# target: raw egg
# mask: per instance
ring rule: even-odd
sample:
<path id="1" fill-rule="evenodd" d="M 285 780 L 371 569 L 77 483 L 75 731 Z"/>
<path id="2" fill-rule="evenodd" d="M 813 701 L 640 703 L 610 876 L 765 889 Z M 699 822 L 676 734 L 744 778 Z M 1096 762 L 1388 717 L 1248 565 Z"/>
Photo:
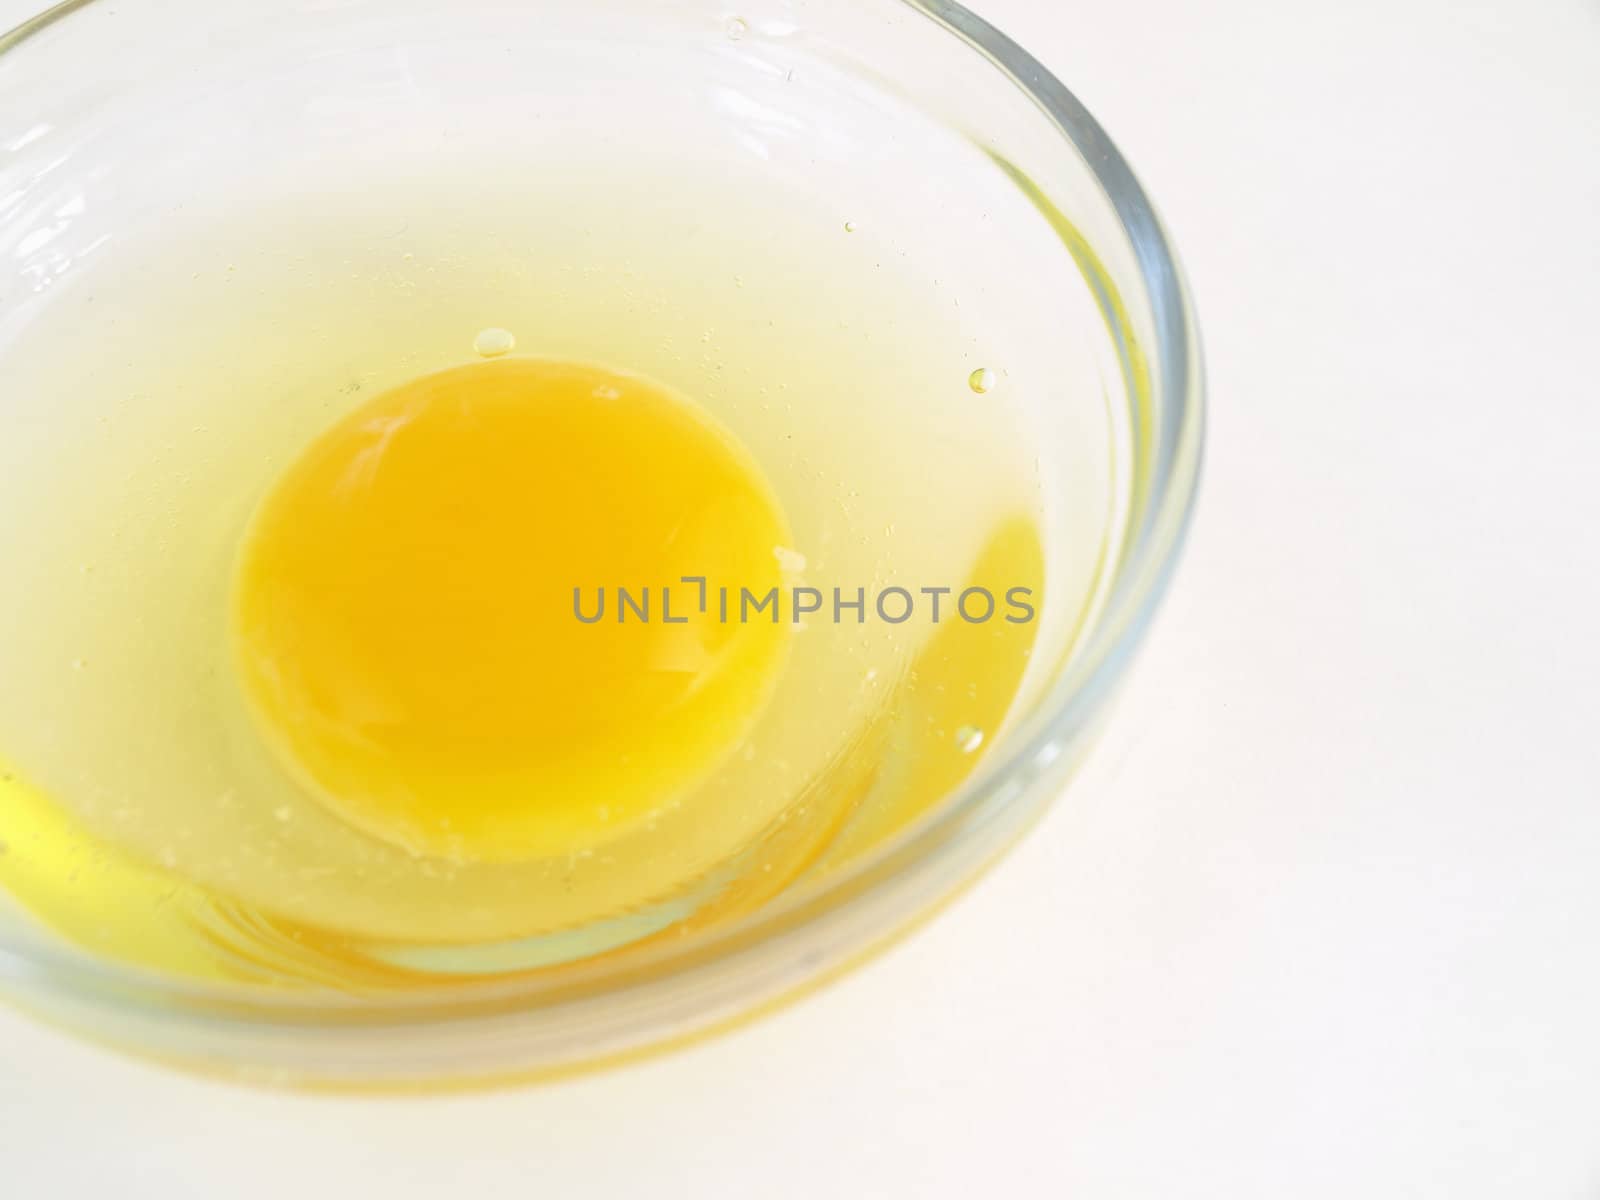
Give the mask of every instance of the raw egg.
<path id="1" fill-rule="evenodd" d="M 790 537 L 779 503 L 749 454 L 704 412 L 660 385 L 594 366 L 529 358 L 500 358 L 434 373 L 376 397 L 353 410 L 302 452 L 264 498 L 242 545 L 233 590 L 233 633 L 242 689 L 268 738 L 303 784 L 350 824 L 419 855 L 500 862 L 582 851 L 652 816 L 723 759 L 760 711 L 785 653 L 785 623 L 724 621 L 687 577 L 762 594 L 780 583 L 780 553 Z M 655 603 L 649 612 L 616 603 L 619 588 Z M 669 586 L 680 611 L 662 612 L 661 597 Z"/>

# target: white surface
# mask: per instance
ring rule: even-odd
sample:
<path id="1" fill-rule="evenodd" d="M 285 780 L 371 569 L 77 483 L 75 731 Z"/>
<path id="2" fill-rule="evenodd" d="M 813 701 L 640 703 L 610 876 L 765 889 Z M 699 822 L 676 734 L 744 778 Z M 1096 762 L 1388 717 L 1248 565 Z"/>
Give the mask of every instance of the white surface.
<path id="1" fill-rule="evenodd" d="M 416 1100 L 312 1099 L 207 1084 L 117 1058 L 0 1014 L 0 1191 L 9 1196 L 905 1196 L 1568 1198 L 1600 1196 L 1600 584 L 1596 545 L 1600 397 L 1593 375 L 1600 296 L 1600 7 L 1592 0 L 1375 3 L 987 0 L 979 7 L 1051 65 L 1105 122 L 1161 205 L 1200 299 L 1214 418 L 1200 520 L 1178 583 L 1096 763 L 1037 833 L 972 893 L 907 945 L 802 1005 L 693 1050 L 573 1082 L 516 1092 Z M 0 0 L 0 24 L 30 6 Z"/>

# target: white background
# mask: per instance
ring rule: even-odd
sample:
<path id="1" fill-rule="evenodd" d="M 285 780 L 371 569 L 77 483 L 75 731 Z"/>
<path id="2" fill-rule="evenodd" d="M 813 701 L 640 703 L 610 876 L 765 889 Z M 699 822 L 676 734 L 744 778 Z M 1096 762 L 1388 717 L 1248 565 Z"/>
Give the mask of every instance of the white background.
<path id="1" fill-rule="evenodd" d="M 0 1192 L 9 1197 L 555 1196 L 814 1197 L 1600 1197 L 1600 484 L 1600 3 L 1595 0 L 1215 0 L 979 0 L 980 10 L 1039 54 L 1102 119 L 1156 198 L 1184 256 L 1198 300 L 1209 361 L 1213 421 L 1199 520 L 1185 563 L 1105 745 L 1043 826 L 969 895 L 912 941 L 816 997 L 710 1044 L 608 1073 L 529 1090 L 427 1099 L 323 1099 L 229 1088 L 123 1060 L 0 1013 Z M 0 25 L 20 20 L 30 0 L 0 0 Z"/>

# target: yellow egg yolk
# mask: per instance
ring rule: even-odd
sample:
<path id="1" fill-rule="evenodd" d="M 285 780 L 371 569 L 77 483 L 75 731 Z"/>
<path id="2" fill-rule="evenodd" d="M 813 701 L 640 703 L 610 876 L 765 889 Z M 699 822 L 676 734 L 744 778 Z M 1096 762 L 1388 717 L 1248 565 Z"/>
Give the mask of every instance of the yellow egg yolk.
<path id="1" fill-rule="evenodd" d="M 306 449 L 263 501 L 241 550 L 234 591 L 234 632 L 243 691 L 271 740 L 314 794 L 352 825 L 418 854 L 499 862 L 575 853 L 635 825 L 676 798 L 738 742 L 769 692 L 786 646 L 782 623 L 718 619 L 715 588 L 765 593 L 781 583 L 778 553 L 790 539 L 781 508 L 748 454 L 705 414 L 659 386 L 597 367 L 510 357 L 443 371 L 382 394 L 349 414 Z M 617 606 L 617 588 L 650 593 L 648 620 Z M 688 577 L 705 577 L 712 592 L 703 612 Z M 671 586 L 672 621 L 664 620 L 661 589 Z M 600 621 L 593 618 L 601 589 L 607 605 Z"/>

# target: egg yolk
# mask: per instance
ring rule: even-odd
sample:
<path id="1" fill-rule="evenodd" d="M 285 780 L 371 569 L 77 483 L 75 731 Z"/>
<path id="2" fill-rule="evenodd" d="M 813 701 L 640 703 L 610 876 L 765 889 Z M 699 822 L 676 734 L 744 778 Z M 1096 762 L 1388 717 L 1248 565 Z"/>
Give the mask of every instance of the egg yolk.
<path id="1" fill-rule="evenodd" d="M 351 824 L 417 854 L 503 862 L 578 852 L 643 821 L 706 773 L 738 742 L 769 693 L 786 647 L 783 623 L 718 619 L 717 587 L 764 593 L 780 584 L 779 553 L 790 541 L 780 506 L 747 453 L 705 414 L 660 386 L 593 366 L 511 357 L 445 370 L 380 395 L 345 417 L 310 446 L 266 496 L 243 543 L 235 581 L 233 623 L 242 689 L 269 737 L 309 790 Z M 616 603 L 619 587 L 636 600 L 648 590 L 648 617 Z M 704 610 L 700 588 L 685 576 L 708 580 Z M 672 611 L 663 612 L 662 589 L 670 586 Z"/>

